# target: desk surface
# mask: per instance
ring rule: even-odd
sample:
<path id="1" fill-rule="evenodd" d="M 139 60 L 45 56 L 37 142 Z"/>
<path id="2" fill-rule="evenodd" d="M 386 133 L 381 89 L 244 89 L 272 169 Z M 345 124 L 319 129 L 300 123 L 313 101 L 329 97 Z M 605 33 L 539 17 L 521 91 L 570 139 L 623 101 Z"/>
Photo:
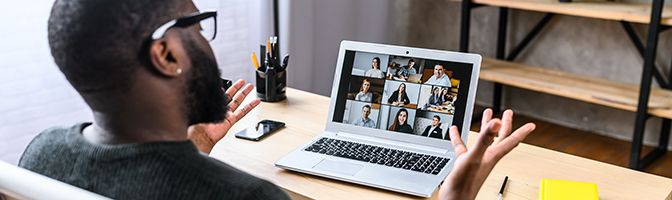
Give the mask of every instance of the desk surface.
<path id="1" fill-rule="evenodd" d="M 263 103 L 235 125 L 222 141 L 216 145 L 210 155 L 255 176 L 269 180 L 287 191 L 293 198 L 326 199 L 420 199 L 416 197 L 358 185 L 284 170 L 276 167 L 272 164 L 325 129 L 329 98 L 294 89 L 287 89 L 288 100 L 276 103 Z M 510 176 L 504 197 L 506 199 L 538 199 L 539 181 L 543 178 L 562 179 L 597 183 L 600 199 L 604 200 L 615 199 L 672 199 L 672 179 L 662 177 L 537 147 L 525 144 L 521 144 L 501 160 L 487 179 L 476 199 L 494 199 L 505 176 Z M 259 142 L 236 139 L 233 133 L 251 126 L 261 119 L 271 119 L 285 122 L 287 127 Z M 476 132 L 470 134 L 468 145 L 473 144 Z M 438 198 L 436 192 L 429 200 Z"/>

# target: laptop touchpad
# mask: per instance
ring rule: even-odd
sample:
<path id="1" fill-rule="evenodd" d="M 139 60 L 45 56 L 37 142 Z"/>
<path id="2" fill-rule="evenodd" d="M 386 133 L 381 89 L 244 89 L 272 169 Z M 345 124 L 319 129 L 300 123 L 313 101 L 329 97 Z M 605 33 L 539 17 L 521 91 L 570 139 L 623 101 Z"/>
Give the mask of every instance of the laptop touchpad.
<path id="1" fill-rule="evenodd" d="M 312 168 L 316 169 L 337 173 L 352 176 L 354 175 L 363 168 L 363 165 L 356 164 L 344 162 L 334 161 L 326 159 L 324 159 L 319 163 Z"/>

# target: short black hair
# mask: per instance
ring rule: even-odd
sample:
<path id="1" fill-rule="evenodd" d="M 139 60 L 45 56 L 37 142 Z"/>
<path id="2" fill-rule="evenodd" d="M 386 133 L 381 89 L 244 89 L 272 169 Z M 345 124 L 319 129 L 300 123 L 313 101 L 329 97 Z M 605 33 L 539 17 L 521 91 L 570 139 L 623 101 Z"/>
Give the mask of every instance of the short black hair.
<path id="1" fill-rule="evenodd" d="M 442 119 L 437 115 L 432 116 L 440 121 Z"/>
<path id="2" fill-rule="evenodd" d="M 367 108 L 371 109 L 371 106 L 369 105 L 365 105 L 362 107 L 362 111 L 364 108 Z"/>
<path id="3" fill-rule="evenodd" d="M 75 89 L 81 93 L 86 93 L 116 90 L 125 90 L 130 88 L 132 78 L 137 69 L 150 64 L 148 57 L 148 45 L 150 37 L 154 29 L 171 20 L 185 14 L 185 10 L 191 1 L 183 0 L 57 0 L 53 5 L 48 22 L 48 37 L 50 49 L 55 62 Z"/>

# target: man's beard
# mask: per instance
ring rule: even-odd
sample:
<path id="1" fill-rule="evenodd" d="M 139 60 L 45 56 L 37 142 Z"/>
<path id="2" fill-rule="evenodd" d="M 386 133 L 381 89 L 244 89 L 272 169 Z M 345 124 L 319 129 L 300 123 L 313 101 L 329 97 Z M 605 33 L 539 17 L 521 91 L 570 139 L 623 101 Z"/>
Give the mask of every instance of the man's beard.
<path id="1" fill-rule="evenodd" d="M 215 59 L 210 57 L 207 53 L 195 45 L 196 41 L 192 39 L 185 39 L 184 44 L 192 62 L 192 70 L 187 76 L 187 83 L 185 93 L 185 100 L 184 105 L 187 110 L 187 117 L 189 125 L 201 123 L 214 123 L 224 121 L 228 107 L 228 100 L 225 96 L 222 87 L 220 79 L 220 73 Z"/>

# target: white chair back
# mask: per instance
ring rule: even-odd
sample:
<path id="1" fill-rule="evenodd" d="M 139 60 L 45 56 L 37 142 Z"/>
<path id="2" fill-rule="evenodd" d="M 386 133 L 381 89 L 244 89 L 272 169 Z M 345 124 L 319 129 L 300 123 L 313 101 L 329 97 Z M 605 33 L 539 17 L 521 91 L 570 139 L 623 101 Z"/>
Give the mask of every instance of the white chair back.
<path id="1" fill-rule="evenodd" d="M 30 171 L 10 164 L 2 161 L 0 161 L 0 200 L 3 200 L 2 193 L 6 196 L 7 199 L 52 199 L 56 200 L 63 199 L 110 199 L 103 196 L 75 187 L 50 178 Z"/>

